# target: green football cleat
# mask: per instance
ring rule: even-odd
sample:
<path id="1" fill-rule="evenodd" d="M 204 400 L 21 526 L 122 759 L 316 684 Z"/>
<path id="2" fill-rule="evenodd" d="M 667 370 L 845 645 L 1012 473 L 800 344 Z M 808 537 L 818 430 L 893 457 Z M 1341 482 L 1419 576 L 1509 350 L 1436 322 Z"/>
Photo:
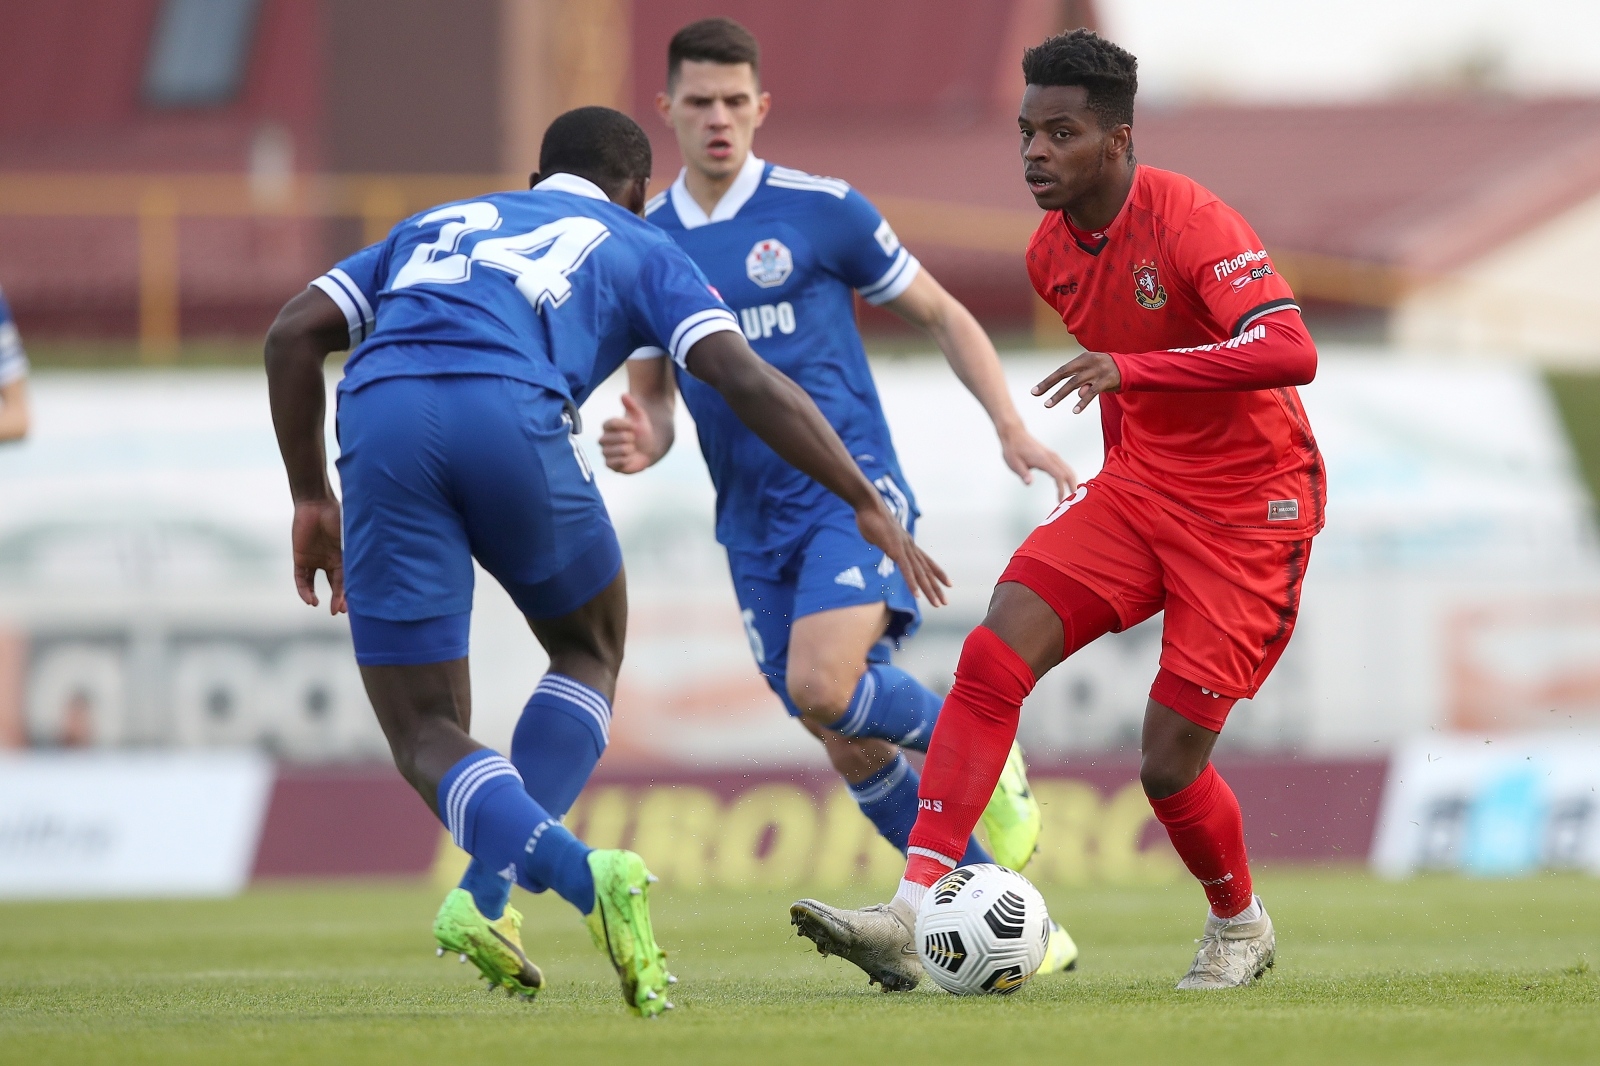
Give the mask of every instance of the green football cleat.
<path id="1" fill-rule="evenodd" d="M 441 957 L 447 952 L 458 954 L 462 962 L 472 961 L 489 983 L 489 988 L 504 987 L 508 995 L 520 995 L 531 1000 L 543 987 L 543 973 L 525 956 L 520 939 L 521 914 L 508 905 L 501 918 L 491 921 L 479 911 L 470 893 L 457 887 L 447 895 L 437 914 L 433 930 Z"/>
<path id="2" fill-rule="evenodd" d="M 591 850 L 588 860 L 595 884 L 595 906 L 585 920 L 596 948 L 608 956 L 620 978 L 623 997 L 629 1008 L 642 1017 L 652 1018 L 674 1007 L 664 994 L 676 979 L 666 971 L 666 955 L 655 942 L 648 906 L 648 887 L 658 879 L 649 873 L 640 855 L 626 850 Z"/>
<path id="3" fill-rule="evenodd" d="M 1020 745 L 1014 741 L 992 796 L 981 817 L 995 863 L 1018 872 L 1022 871 L 1035 853 L 1042 828 L 1042 811 L 1030 788 Z"/>
<path id="4" fill-rule="evenodd" d="M 1076 968 L 1079 956 L 1079 949 L 1068 932 L 1051 918 L 1050 923 L 1050 934 L 1047 943 L 1045 957 L 1035 974 L 1042 975 L 1071 971 Z"/>

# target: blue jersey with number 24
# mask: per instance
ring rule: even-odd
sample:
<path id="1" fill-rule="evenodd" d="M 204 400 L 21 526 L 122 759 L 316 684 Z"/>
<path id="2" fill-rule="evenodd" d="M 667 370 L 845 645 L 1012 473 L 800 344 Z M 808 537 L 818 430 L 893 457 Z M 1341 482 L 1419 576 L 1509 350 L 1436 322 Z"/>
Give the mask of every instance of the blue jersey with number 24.
<path id="1" fill-rule="evenodd" d="M 738 322 L 691 259 L 667 235 L 611 201 L 590 181 L 558 173 L 530 190 L 498 193 L 435 208 L 398 223 L 386 240 L 352 255 L 312 283 L 344 311 L 352 349 L 340 388 L 346 392 L 387 377 L 473 374 L 502 376 L 540 385 L 578 405 L 634 351 L 644 346 L 664 349 L 681 365 L 690 346 L 713 332 L 739 329 Z"/>

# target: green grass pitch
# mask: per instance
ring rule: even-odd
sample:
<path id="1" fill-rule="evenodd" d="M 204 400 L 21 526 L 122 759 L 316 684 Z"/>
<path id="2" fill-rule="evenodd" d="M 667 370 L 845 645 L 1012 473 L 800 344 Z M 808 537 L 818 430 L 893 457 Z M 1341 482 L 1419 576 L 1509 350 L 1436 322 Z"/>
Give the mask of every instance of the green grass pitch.
<path id="1" fill-rule="evenodd" d="M 912 994 L 885 997 L 847 964 L 816 956 L 786 925 L 790 891 L 744 894 L 659 891 L 656 926 L 679 977 L 673 1014 L 650 1023 L 626 1015 L 613 978 L 571 911 L 555 899 L 518 897 L 528 916 L 525 937 L 550 984 L 534 1005 L 480 992 L 467 967 L 435 958 L 428 932 L 438 891 L 423 885 L 308 885 L 259 889 L 229 901 L 14 904 L 0 906 L 0 1063 L 427 1063 L 462 1066 L 478 1063 L 788 1064 L 1061 1063 L 1600 1062 L 1600 882 L 1572 875 L 1499 882 L 1433 878 L 1388 885 L 1357 871 L 1267 870 L 1257 881 L 1279 931 L 1279 964 L 1258 986 L 1236 992 L 1180 995 L 1171 988 L 1191 957 L 1203 906 L 1192 884 L 1048 891 L 1051 908 L 1076 934 L 1085 954 L 1079 972 L 1036 980 L 1010 998 L 956 1000 L 928 985 Z"/>

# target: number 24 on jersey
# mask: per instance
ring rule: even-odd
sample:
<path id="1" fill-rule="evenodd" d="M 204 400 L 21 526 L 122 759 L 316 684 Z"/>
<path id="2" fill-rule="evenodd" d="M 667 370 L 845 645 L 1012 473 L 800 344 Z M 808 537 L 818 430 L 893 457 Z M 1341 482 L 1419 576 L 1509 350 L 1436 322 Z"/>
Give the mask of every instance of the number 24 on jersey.
<path id="1" fill-rule="evenodd" d="M 418 221 L 418 227 L 442 222 L 436 239 L 416 247 L 392 282 L 391 291 L 421 284 L 458 284 L 470 280 L 475 262 L 513 275 L 517 289 L 537 311 L 561 306 L 572 293 L 569 277 L 610 234 L 605 224 L 585 216 L 564 217 L 525 233 L 478 240 L 468 253 L 458 250 L 468 234 L 496 230 L 502 222 L 498 209 L 489 202 L 473 202 L 434 210 Z"/>

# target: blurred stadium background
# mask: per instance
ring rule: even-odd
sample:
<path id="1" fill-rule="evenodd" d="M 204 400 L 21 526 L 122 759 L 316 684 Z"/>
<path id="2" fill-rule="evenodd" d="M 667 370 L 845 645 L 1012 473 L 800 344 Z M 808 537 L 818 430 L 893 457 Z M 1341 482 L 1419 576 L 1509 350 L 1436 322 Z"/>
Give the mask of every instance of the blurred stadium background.
<path id="1" fill-rule="evenodd" d="M 355 671 L 345 624 L 299 605 L 288 576 L 288 502 L 266 406 L 258 343 L 277 306 L 330 264 L 425 205 L 525 183 L 547 120 L 569 107 L 599 102 L 630 111 L 655 138 L 658 186 L 677 173 L 677 149 L 652 107 L 672 31 L 710 13 L 735 16 L 759 36 L 775 108 L 755 147 L 764 158 L 849 180 L 881 206 L 907 245 L 993 332 L 1018 396 L 1074 344 L 1027 283 L 1020 253 L 1039 216 L 1019 179 L 1012 128 L 1020 48 L 1064 27 L 1096 26 L 1139 54 L 1146 86 L 1135 130 L 1140 160 L 1188 173 L 1243 211 L 1302 298 L 1325 360 L 1305 398 L 1329 462 L 1331 497 L 1295 640 L 1267 690 L 1235 711 L 1217 757 L 1245 805 L 1251 854 L 1267 862 L 1368 861 L 1392 876 L 1430 867 L 1509 875 L 1547 867 L 1600 869 L 1600 551 L 1594 508 L 1600 468 L 1600 21 L 1585 3 L 1347 4 L 1349 17 L 1218 0 L 892 0 L 790 4 L 768 0 L 0 0 L 0 278 L 33 361 L 34 433 L 0 458 L 0 898 L 230 893 L 256 878 L 448 872 L 439 825 L 392 771 Z M 675 885 L 780 886 L 894 877 L 896 864 L 754 672 L 711 524 L 711 488 L 687 432 L 666 462 L 637 479 L 601 475 L 628 562 L 634 613 L 611 750 L 572 822 L 599 847 L 630 841 Z M 1041 684 L 1023 718 L 1048 822 L 1037 878 L 1065 884 L 1162 881 L 1177 869 L 1135 782 L 1137 727 L 1159 643 L 1158 622 L 1096 644 Z M 1013 546 L 1054 502 L 1005 474 L 979 409 L 925 344 L 863 307 L 885 405 L 923 511 L 922 540 L 957 580 L 952 606 L 932 614 L 902 660 L 941 685 Z M 485 579 L 474 619 L 475 731 L 503 746 L 543 660 L 507 598 Z M 1031 427 L 1087 475 L 1100 463 L 1098 422 L 1023 404 Z M 590 402 L 588 444 L 616 400 L 616 383 Z"/>

